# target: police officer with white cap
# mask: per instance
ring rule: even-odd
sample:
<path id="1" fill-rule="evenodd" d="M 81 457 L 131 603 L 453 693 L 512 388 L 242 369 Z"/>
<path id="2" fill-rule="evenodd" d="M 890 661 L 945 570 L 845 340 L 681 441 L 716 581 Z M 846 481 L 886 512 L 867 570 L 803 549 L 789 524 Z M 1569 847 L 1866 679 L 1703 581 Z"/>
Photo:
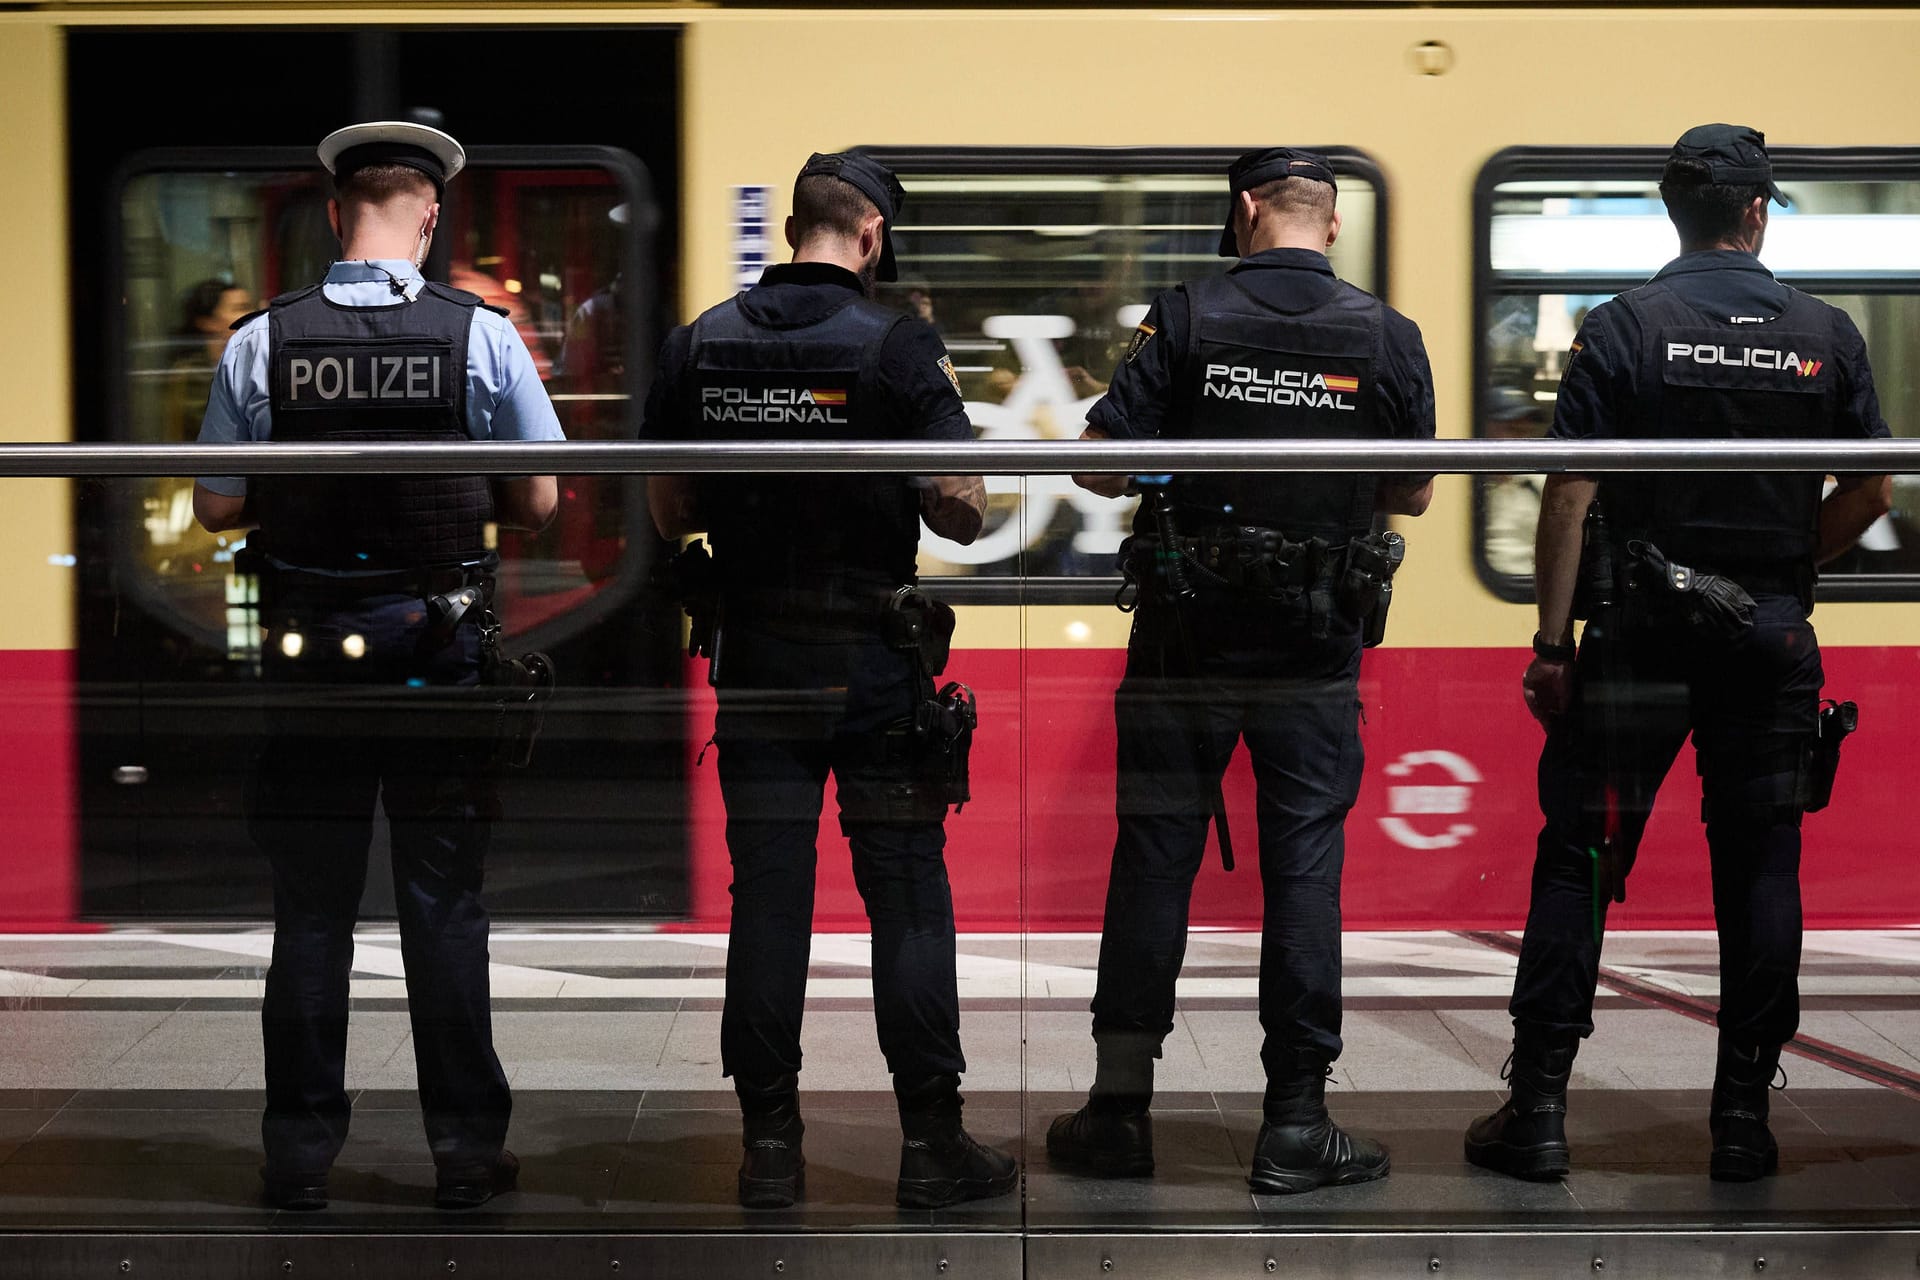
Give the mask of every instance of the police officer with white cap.
<path id="1" fill-rule="evenodd" d="M 247 554 L 260 573 L 263 668 L 267 681 L 303 687 L 273 706 L 250 800 L 252 833 L 272 864 L 276 935 L 263 1008 L 267 1102 L 262 1126 L 267 1200 L 287 1210 L 325 1207 L 328 1172 L 344 1143 L 350 1112 L 344 1081 L 350 967 L 376 795 L 386 808 L 420 1094 L 442 1208 L 470 1208 L 515 1185 L 518 1163 L 503 1146 L 512 1102 L 491 1038 L 486 912 L 479 897 L 494 805 L 485 704 L 448 689 L 480 684 L 499 630 L 491 611 L 494 524 L 542 528 L 558 504 L 554 477 L 379 476 L 202 477 L 194 492 L 195 515 L 210 531 L 250 529 Z M 275 298 L 265 311 L 240 322 L 218 368 L 200 435 L 201 442 L 559 440 L 563 433 L 521 337 L 478 297 L 422 278 L 445 187 L 466 163 L 461 145 L 441 130 L 389 120 L 334 131 L 318 147 L 336 190 L 327 211 L 343 250 L 322 283 Z M 327 686 L 389 686 L 378 701 Z"/>
<path id="2" fill-rule="evenodd" d="M 1528 707 L 1548 731 L 1537 774 L 1543 822 L 1534 856 L 1529 911 L 1510 1008 L 1515 1026 L 1508 1102 L 1468 1128 L 1464 1152 L 1472 1163 L 1527 1180 L 1555 1180 L 1571 1168 L 1565 1125 L 1569 1082 L 1580 1039 L 1590 1035 L 1606 909 L 1624 890 L 1661 781 L 1691 734 L 1697 758 L 1722 966 L 1717 1060 L 1709 1111 L 1711 1177 L 1751 1182 L 1776 1171 L 1779 1151 L 1769 1127 L 1769 1087 L 1799 1019 L 1801 819 L 1830 780 L 1839 724 L 1819 712 L 1824 674 L 1810 614 L 1817 566 L 1849 548 L 1890 503 L 1890 476 L 1844 476 L 1823 500 L 1823 476 L 1805 473 L 1671 474 L 1551 475 L 1542 494 L 1534 560 L 1539 622 L 1523 687 Z M 1779 283 L 1760 261 L 1771 200 L 1785 205 L 1762 134 L 1744 126 L 1711 123 L 1688 130 L 1672 147 L 1659 187 L 1682 251 L 1647 283 L 1591 310 L 1576 337 L 1555 403 L 1552 437 L 1563 439 L 1860 439 L 1886 436 L 1861 333 L 1842 310 Z M 1574 616 L 1588 619 L 1576 648 Z"/>

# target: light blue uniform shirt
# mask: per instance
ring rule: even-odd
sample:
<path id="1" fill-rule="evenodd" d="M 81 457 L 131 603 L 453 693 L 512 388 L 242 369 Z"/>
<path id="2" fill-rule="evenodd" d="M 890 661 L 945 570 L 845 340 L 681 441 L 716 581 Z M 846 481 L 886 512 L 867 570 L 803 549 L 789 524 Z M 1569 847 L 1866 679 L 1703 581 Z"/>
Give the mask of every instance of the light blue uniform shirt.
<path id="1" fill-rule="evenodd" d="M 565 437 L 527 348 L 515 327 L 497 312 L 475 308 L 467 348 L 467 431 L 474 440 L 557 441 Z M 271 438 L 271 414 L 268 375 L 268 317 L 264 313 L 247 322 L 228 343 L 217 369 L 199 437 L 201 443 L 260 443 Z M 325 296 L 336 303 L 356 307 L 403 305 L 407 300 L 393 292 L 394 278 L 405 285 L 423 281 L 419 271 L 407 260 L 335 261 L 322 284 Z M 218 495 L 236 497 L 246 494 L 246 479 L 234 477 L 201 477 L 199 483 Z"/>

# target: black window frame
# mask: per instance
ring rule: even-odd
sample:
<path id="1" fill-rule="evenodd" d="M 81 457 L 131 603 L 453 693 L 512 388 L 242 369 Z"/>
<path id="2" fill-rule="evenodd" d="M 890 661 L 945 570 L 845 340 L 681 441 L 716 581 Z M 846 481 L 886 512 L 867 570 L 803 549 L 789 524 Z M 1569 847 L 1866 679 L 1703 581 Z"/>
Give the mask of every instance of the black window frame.
<path id="1" fill-rule="evenodd" d="M 610 145 L 477 145 L 465 149 L 469 168 L 596 169 L 609 173 L 632 211 L 621 239 L 621 268 L 627 280 L 658 282 L 656 232 L 661 220 L 652 178 L 644 163 L 631 152 Z M 140 178 L 179 173 L 233 174 L 318 171 L 312 148 L 288 146 L 191 146 L 152 148 L 134 152 L 116 167 L 107 185 L 104 234 L 106 279 L 117 294 L 126 277 L 125 202 L 128 186 Z M 623 530 L 629 547 L 612 582 L 585 604 L 513 637 L 515 643 L 543 649 L 601 622 L 650 585 L 655 537 L 641 476 L 627 476 Z M 106 421 L 79 438 L 113 439 L 131 417 L 126 308 L 109 306 L 103 324 L 107 353 Z M 637 438 L 659 344 L 652 308 L 643 308 L 630 317 L 625 338 L 630 394 L 624 414 L 625 438 Z M 126 572 L 121 581 L 150 610 L 165 606 L 140 572 Z M 443 239 L 433 246 L 424 270 L 429 279 L 444 279 L 450 246 Z M 457 206 L 463 193 L 453 185 L 442 202 Z M 116 545 L 113 552 L 122 569 L 127 547 Z"/>
<path id="2" fill-rule="evenodd" d="M 1670 148 L 1665 146 L 1515 146 L 1493 153 L 1478 172 L 1472 196 L 1473 263 L 1470 311 L 1472 398 L 1471 439 L 1484 439 L 1490 373 L 1486 321 L 1496 289 L 1491 257 L 1491 217 L 1498 186 L 1508 182 L 1534 180 L 1657 180 Z M 1770 147 L 1776 181 L 1920 181 L 1920 147 Z M 1821 577 L 1815 590 L 1816 602 L 1898 602 L 1920 600 L 1920 574 L 1863 573 Z M 1494 572 L 1485 555 L 1486 480 L 1474 477 L 1468 541 L 1475 576 L 1492 595 L 1509 603 L 1535 604 L 1534 578 Z M 1796 275 L 1787 283 L 1812 293 L 1920 294 L 1920 278 L 1870 280 Z M 1618 293 L 1621 276 L 1569 276 L 1553 278 L 1554 293 Z"/>
<path id="3" fill-rule="evenodd" d="M 1225 172 L 1233 160 L 1255 146 L 1141 147 L 860 146 L 853 149 L 909 176 L 916 171 L 958 176 L 1009 177 L 1054 175 L 1095 176 L 1136 173 L 1214 176 L 1222 181 L 1222 213 L 1226 207 Z M 928 575 L 924 581 L 953 603 L 1038 605 L 1110 603 L 1120 580 L 1117 572 L 1102 576 Z M 1384 172 L 1373 157 L 1356 146 L 1309 147 L 1328 158 L 1338 177 L 1354 177 L 1369 184 L 1375 194 L 1376 210 L 1372 241 L 1374 295 L 1389 303 L 1390 189 Z"/>

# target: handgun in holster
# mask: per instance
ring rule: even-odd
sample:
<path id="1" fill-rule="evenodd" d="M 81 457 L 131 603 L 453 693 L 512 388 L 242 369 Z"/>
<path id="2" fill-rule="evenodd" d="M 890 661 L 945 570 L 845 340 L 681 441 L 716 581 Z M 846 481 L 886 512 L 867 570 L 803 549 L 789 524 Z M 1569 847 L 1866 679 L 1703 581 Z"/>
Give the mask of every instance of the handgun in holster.
<path id="1" fill-rule="evenodd" d="M 881 637 L 889 649 L 912 656 L 917 693 L 913 714 L 898 728 L 905 731 L 915 785 L 945 808 L 961 809 L 970 799 L 970 750 L 978 721 L 976 700 L 970 687 L 955 681 L 936 688 L 935 679 L 947 669 L 956 620 L 952 608 L 911 584 L 898 587 L 888 599 L 881 618 Z"/>
<path id="2" fill-rule="evenodd" d="M 1807 773 L 1807 792 L 1803 812 L 1817 812 L 1825 808 L 1830 801 L 1839 763 L 1841 744 L 1858 728 L 1858 708 L 1856 702 L 1823 700 L 1817 717 L 1815 734 L 1810 745 Z"/>
<path id="3" fill-rule="evenodd" d="M 1339 603 L 1349 616 L 1360 621 L 1363 647 L 1376 647 L 1383 641 L 1392 594 L 1392 581 L 1405 557 L 1405 540 L 1399 533 L 1388 531 L 1351 541 L 1348 546 L 1338 589 Z"/>
<path id="4" fill-rule="evenodd" d="M 666 561 L 665 585 L 669 594 L 687 614 L 689 621 L 686 651 L 689 658 L 706 657 L 709 663 L 707 677 L 709 685 L 719 687 L 724 617 L 724 606 L 714 561 L 703 540 L 695 538 Z"/>

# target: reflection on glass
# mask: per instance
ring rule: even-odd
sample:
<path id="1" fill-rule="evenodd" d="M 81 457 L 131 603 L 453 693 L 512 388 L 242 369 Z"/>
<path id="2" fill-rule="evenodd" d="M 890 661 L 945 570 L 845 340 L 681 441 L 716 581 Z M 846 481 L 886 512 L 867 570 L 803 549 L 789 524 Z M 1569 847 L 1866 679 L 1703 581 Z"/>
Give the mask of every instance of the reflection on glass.
<path id="1" fill-rule="evenodd" d="M 1153 296 L 1181 281 L 1221 272 L 1231 263 L 1216 254 L 1227 189 L 1218 174 L 1082 173 L 959 176 L 904 167 L 898 173 L 911 196 L 896 235 L 904 277 L 881 293 L 883 300 L 929 320 L 940 330 L 954 363 L 971 420 L 983 439 L 1075 439 Z M 987 477 L 992 498 L 986 531 L 966 549 L 928 537 L 921 550 L 921 573 L 1007 575 L 1020 566 L 1036 577 L 1108 575 L 1130 522 L 1132 503 L 1101 499 L 1075 487 L 1067 476 Z M 1339 202 L 1345 227 L 1330 256 L 1340 276 L 1370 290 L 1377 275 L 1373 254 L 1376 193 L 1364 180 L 1343 173 Z"/>
<path id="2" fill-rule="evenodd" d="M 1553 402 L 1572 338 L 1590 308 L 1647 280 L 1679 251 L 1655 180 L 1592 180 L 1573 174 L 1563 178 L 1500 183 L 1493 197 L 1489 245 L 1492 282 L 1479 323 L 1485 380 L 1478 434 L 1495 439 L 1543 436 L 1551 422 Z M 1778 278 L 1848 311 L 1866 339 L 1883 415 L 1898 436 L 1920 432 L 1920 181 L 1801 181 L 1782 182 L 1792 206 L 1772 209 L 1761 260 Z M 1500 579 L 1530 579 L 1540 479 L 1536 476 L 1482 477 L 1478 547 L 1485 568 Z M 1920 477 L 1896 477 L 1894 510 L 1870 529 L 1857 548 L 1823 567 L 1822 574 L 1920 572 Z"/>
<path id="3" fill-rule="evenodd" d="M 113 428 L 118 439 L 188 442 L 196 438 L 215 367 L 232 323 L 275 295 L 317 282 L 340 249 L 326 219 L 326 175 L 308 172 L 156 172 L 132 178 L 123 192 L 126 412 Z M 452 248 L 447 280 L 506 312 L 527 343 L 570 440 L 625 436 L 630 407 L 628 300 L 620 266 L 632 214 L 611 174 L 597 169 L 516 169 L 477 164 L 447 202 L 443 238 Z M 132 587 L 173 630 L 199 644 L 251 661 L 255 652 L 250 610 L 239 607 L 250 588 L 231 573 L 237 537 L 206 535 L 191 519 L 191 480 L 165 477 L 144 483 L 122 515 L 116 550 L 128 567 Z M 561 514 L 539 535 L 503 531 L 501 584 L 512 629 L 519 633 L 566 616 L 613 582 L 626 552 L 627 486 L 619 477 L 563 477 Z"/>

